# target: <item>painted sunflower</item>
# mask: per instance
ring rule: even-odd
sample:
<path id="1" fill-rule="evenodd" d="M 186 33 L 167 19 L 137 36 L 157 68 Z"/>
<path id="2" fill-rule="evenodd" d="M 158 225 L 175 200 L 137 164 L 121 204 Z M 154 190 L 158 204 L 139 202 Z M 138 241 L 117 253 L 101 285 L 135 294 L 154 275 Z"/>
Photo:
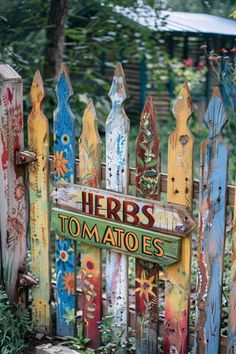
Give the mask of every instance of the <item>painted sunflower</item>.
<path id="1" fill-rule="evenodd" d="M 54 171 L 56 171 L 59 177 L 62 176 L 63 176 L 69 171 L 65 164 L 67 164 L 69 160 L 67 160 L 63 159 L 63 151 L 56 151 L 54 155 Z"/>
<path id="2" fill-rule="evenodd" d="M 67 290 L 68 296 L 69 296 L 75 293 L 75 277 L 73 272 L 65 272 L 62 278 L 62 283 L 64 286 L 64 290 Z"/>
<path id="3" fill-rule="evenodd" d="M 83 269 L 85 274 L 93 274 L 97 272 L 97 263 L 95 258 L 90 255 L 85 255 L 83 254 L 81 258 L 82 264 Z"/>
<path id="4" fill-rule="evenodd" d="M 152 276 L 148 279 L 146 276 L 144 269 L 141 274 L 141 278 L 135 278 L 136 282 L 140 284 L 140 286 L 138 287 L 136 287 L 135 292 L 139 292 L 140 298 L 143 294 L 145 297 L 147 301 L 150 294 L 155 297 L 156 297 L 156 294 L 152 291 L 155 286 L 157 285 L 153 284 L 154 276 Z"/>
<path id="5" fill-rule="evenodd" d="M 73 269 L 74 261 L 74 248 L 73 248 L 70 240 L 64 240 L 62 239 L 57 241 L 57 253 L 56 262 L 58 267 L 61 268 L 62 266 L 63 271 L 71 269 Z"/>

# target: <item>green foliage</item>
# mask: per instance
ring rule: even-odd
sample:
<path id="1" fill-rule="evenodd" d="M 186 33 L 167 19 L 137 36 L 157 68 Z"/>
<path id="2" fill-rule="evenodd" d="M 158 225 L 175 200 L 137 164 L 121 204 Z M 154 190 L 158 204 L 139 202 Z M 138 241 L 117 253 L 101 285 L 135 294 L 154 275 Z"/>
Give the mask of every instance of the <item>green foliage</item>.
<path id="1" fill-rule="evenodd" d="M 0 290 L 0 350 L 1 354 L 9 354 L 24 353 L 27 346 L 26 338 L 33 330 L 29 312 L 27 310 L 23 312 L 15 304 L 11 304 L 8 300 L 6 293 L 2 290 Z"/>
<path id="2" fill-rule="evenodd" d="M 82 354 L 89 354 L 94 353 L 94 350 L 86 347 L 90 340 L 86 338 L 80 337 L 82 336 L 76 337 L 72 337 L 68 336 L 65 341 L 61 343 L 62 345 L 67 346 L 72 349 L 77 351 Z"/>
<path id="3" fill-rule="evenodd" d="M 84 338 L 83 331 L 83 326 L 81 322 L 77 327 L 77 332 L 78 332 L 77 336 L 67 336 L 65 341 L 61 343 L 61 344 L 77 351 L 82 354 L 87 354 L 94 353 L 94 350 L 87 347 L 90 341 L 90 339 L 86 338 Z"/>
<path id="4" fill-rule="evenodd" d="M 125 330 L 124 326 L 117 326 L 114 322 L 114 316 L 112 315 L 108 315 L 103 317 L 99 327 L 101 334 L 101 336 L 102 346 L 98 348 L 98 353 L 105 354 L 112 354 L 110 353 L 118 354 L 122 354 L 127 351 L 126 350 L 126 345 L 122 343 L 123 335 Z M 135 351 L 134 334 L 130 335 L 129 336 L 129 340 L 128 349 L 129 353 L 134 353 Z"/>

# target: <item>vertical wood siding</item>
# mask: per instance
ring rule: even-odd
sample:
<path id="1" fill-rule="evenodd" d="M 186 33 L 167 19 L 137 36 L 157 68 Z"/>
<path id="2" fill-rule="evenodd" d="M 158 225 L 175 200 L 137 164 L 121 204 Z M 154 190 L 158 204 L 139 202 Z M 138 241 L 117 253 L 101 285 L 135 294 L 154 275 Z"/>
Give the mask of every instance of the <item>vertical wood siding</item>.
<path id="1" fill-rule="evenodd" d="M 173 110 L 174 115 L 176 119 L 176 128 L 169 138 L 168 143 L 168 172 L 167 201 L 185 206 L 191 211 L 192 207 L 193 168 L 193 145 L 194 139 L 188 127 L 188 121 L 192 114 L 192 107 L 189 89 L 187 84 L 183 84 L 179 94 L 176 99 Z M 189 302 L 190 294 L 191 254 L 192 243 L 191 240 L 191 235 L 182 240 L 181 260 L 176 265 L 165 268 L 165 277 L 166 281 L 165 296 L 165 313 L 164 336 L 164 354 L 173 353 L 183 354 L 187 353 L 188 333 Z"/>
<path id="2" fill-rule="evenodd" d="M 58 106 L 54 113 L 54 181 L 69 182 L 74 183 L 75 145 L 74 123 L 75 119 L 69 105 L 69 99 L 73 92 L 66 66 L 63 62 L 59 72 L 56 90 L 58 101 Z M 76 246 L 75 242 L 67 239 L 60 239 L 57 235 L 56 246 L 57 285 L 56 289 L 57 305 L 57 334 L 62 336 L 69 335 L 73 335 L 75 332 L 76 298 L 76 275 L 75 258 Z"/>
<path id="3" fill-rule="evenodd" d="M 218 353 L 220 338 L 221 303 L 223 264 L 225 233 L 226 201 L 227 183 L 228 151 L 227 147 L 223 144 L 221 134 L 222 129 L 227 120 L 219 90 L 215 89 L 207 110 L 205 116 L 205 122 L 209 130 L 208 136 L 206 140 L 201 143 L 200 177 L 199 212 L 198 249 L 198 290 L 196 310 L 196 327 L 195 336 L 194 353 L 202 353 L 209 354 Z"/>
<path id="4" fill-rule="evenodd" d="M 127 96 L 125 79 L 123 70 L 121 64 L 117 63 L 114 74 L 112 85 L 109 94 L 112 104 L 112 108 L 110 113 L 106 122 L 106 189 L 115 191 L 127 194 L 128 190 L 128 173 L 129 169 L 128 160 L 129 130 L 130 124 L 124 110 L 123 103 Z M 108 250 L 106 264 L 106 284 L 107 302 L 110 313 L 114 315 L 116 325 L 124 326 L 124 340 L 127 335 L 128 323 L 128 309 L 129 305 L 128 298 L 128 257 Z"/>
<path id="5" fill-rule="evenodd" d="M 15 150 L 23 150 L 24 133 L 23 135 L 23 117 L 22 78 L 8 65 L 0 65 L 0 194 L 1 198 L 0 219 L 3 276 L 5 288 L 10 300 L 19 301 L 20 294 L 18 290 L 19 285 L 18 272 L 24 272 L 24 263 L 26 252 L 26 243 L 27 223 L 26 196 L 24 176 L 24 168 L 15 166 Z"/>
<path id="6" fill-rule="evenodd" d="M 81 267 L 82 271 L 81 278 L 83 296 L 82 299 L 82 306 L 84 329 L 84 336 L 91 339 L 90 347 L 94 348 L 98 348 L 100 344 L 100 336 L 98 324 L 101 320 L 102 312 L 102 252 L 99 248 L 86 245 L 80 245 L 81 257 Z M 96 188 L 100 187 L 101 181 L 101 151 L 102 143 L 98 131 L 98 121 L 92 100 L 89 100 L 83 116 L 83 128 L 79 144 L 79 156 L 80 160 L 79 171 L 79 178 L 80 184 Z"/>
<path id="7" fill-rule="evenodd" d="M 149 354 L 156 353 L 158 349 L 158 304 L 159 286 L 158 282 L 159 278 L 159 269 L 158 265 L 140 260 L 136 260 L 135 277 L 135 292 L 136 306 L 135 310 L 136 322 L 136 354 Z M 139 133 L 136 142 L 136 184 L 137 190 L 136 194 L 140 197 L 159 200 L 160 198 L 160 146 L 156 118 L 156 114 L 151 97 L 150 95 L 147 99 L 141 115 Z"/>
<path id="8" fill-rule="evenodd" d="M 51 329 L 51 311 L 50 307 L 51 285 L 50 273 L 51 268 L 49 256 L 50 252 L 50 204 L 48 191 L 49 185 L 49 130 L 48 121 L 42 110 L 42 102 L 45 96 L 42 79 L 39 71 L 36 71 L 32 84 L 30 93 L 30 97 L 32 104 L 32 109 L 28 121 L 28 143 L 30 151 L 36 152 L 37 161 L 31 164 L 29 168 L 29 182 L 30 204 L 30 226 L 31 244 L 32 272 L 39 282 L 40 287 L 33 287 L 32 292 L 32 317 L 35 327 L 39 332 L 48 333 Z"/>

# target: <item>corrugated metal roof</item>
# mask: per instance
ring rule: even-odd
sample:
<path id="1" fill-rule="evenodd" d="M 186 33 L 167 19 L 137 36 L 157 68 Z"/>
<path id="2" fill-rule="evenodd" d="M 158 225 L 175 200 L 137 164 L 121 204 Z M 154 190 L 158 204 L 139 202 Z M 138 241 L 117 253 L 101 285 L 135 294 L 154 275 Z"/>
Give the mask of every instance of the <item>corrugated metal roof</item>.
<path id="1" fill-rule="evenodd" d="M 153 9 L 147 6 L 140 8 L 135 11 L 129 8 L 124 8 L 120 6 L 116 6 L 115 11 L 132 20 L 144 26 L 157 31 L 180 32 L 200 34 L 215 34 L 232 36 L 236 36 L 236 21 L 234 20 L 202 13 L 173 12 L 169 11 L 161 11 L 158 13 L 159 17 L 158 17 Z"/>
<path id="2" fill-rule="evenodd" d="M 21 77 L 10 65 L 6 64 L 0 64 L 0 79 L 5 81 L 9 80 L 16 81 L 21 81 L 22 78 Z"/>

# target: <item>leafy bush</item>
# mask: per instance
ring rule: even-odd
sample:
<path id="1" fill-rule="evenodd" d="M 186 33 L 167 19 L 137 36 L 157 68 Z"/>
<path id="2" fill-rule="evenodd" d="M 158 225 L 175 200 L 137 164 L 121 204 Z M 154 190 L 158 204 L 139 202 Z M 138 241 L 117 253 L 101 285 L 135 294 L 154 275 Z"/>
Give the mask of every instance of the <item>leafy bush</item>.
<path id="1" fill-rule="evenodd" d="M 0 290 L 0 350 L 1 354 L 9 354 L 24 353 L 27 346 L 26 336 L 33 331 L 29 310 L 22 312 L 17 305 L 10 303 L 6 294 L 3 290 Z"/>

